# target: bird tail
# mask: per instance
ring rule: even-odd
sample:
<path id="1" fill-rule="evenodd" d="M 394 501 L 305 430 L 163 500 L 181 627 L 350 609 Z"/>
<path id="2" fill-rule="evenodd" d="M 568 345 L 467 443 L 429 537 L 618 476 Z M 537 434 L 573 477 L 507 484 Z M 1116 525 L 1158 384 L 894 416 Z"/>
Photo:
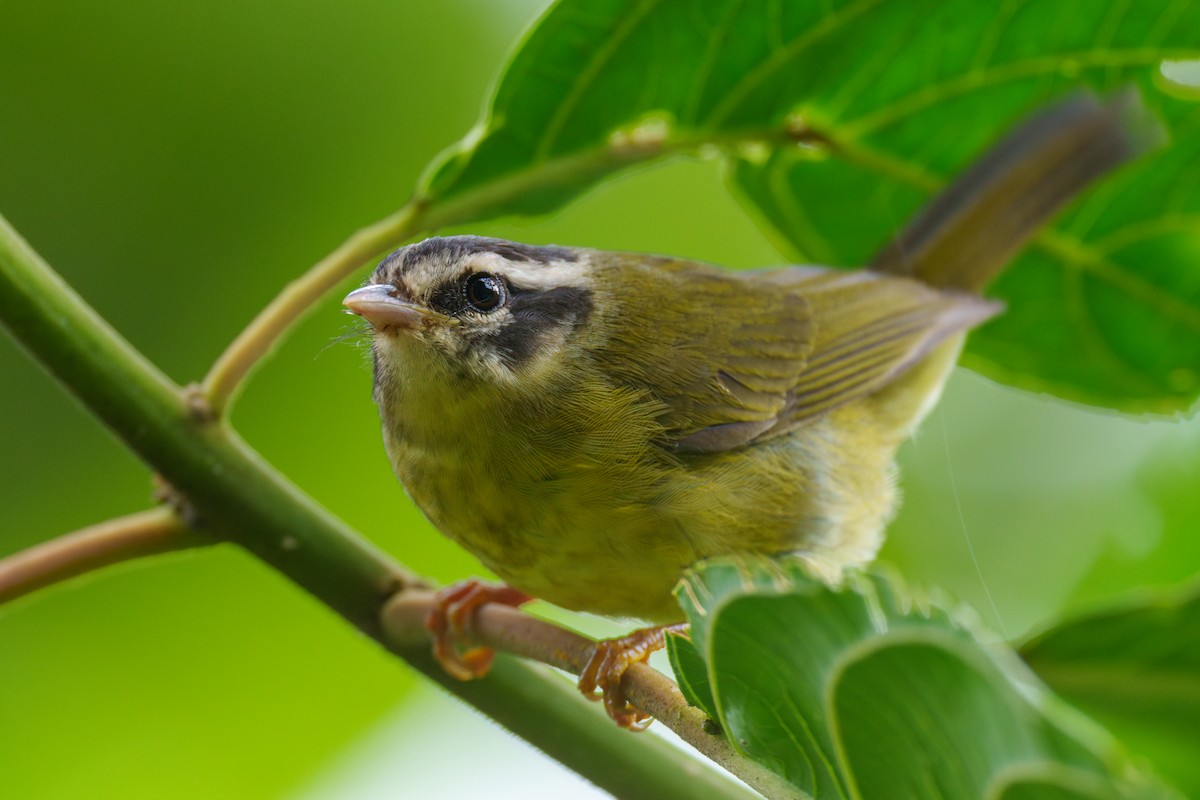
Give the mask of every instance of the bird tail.
<path id="1" fill-rule="evenodd" d="M 1004 268 L 1021 247 L 1070 200 L 1098 178 L 1156 145 L 1161 139 L 1161 131 L 1142 106 L 1136 91 L 1127 90 L 1106 101 L 1079 92 L 1040 112 L 1016 128 L 920 212 L 910 225 L 870 263 L 871 270 L 913 276 L 932 286 L 978 292 Z"/>

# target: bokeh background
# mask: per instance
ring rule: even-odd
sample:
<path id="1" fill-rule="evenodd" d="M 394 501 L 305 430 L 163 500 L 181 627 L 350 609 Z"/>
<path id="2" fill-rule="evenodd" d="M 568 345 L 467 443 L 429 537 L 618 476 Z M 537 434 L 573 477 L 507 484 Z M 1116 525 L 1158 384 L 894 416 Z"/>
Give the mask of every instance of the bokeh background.
<path id="1" fill-rule="evenodd" d="M 152 2 L 148 0 L 4 2 L 0 27 L 0 212 L 120 331 L 178 382 L 198 380 L 221 349 L 276 291 L 357 228 L 401 206 L 427 161 L 471 127 L 503 58 L 546 0 Z M 535 776 L 547 798 L 584 792 L 545 760 L 444 698 L 329 612 L 245 554 L 217 547 L 114 568 L 0 608 L 0 798 L 276 798 L 459 797 L 514 784 L 531 798 Z M 952 380 L 942 405 L 902 454 L 903 509 L 883 555 L 915 584 L 940 587 L 973 606 L 997 634 L 1016 639 L 1062 613 L 1149 587 L 1174 585 L 1200 571 L 1200 426 L 1196 421 L 1127 419 L 1012 391 L 963 372 Z M 233 418 L 245 438 L 315 497 L 414 569 L 444 582 L 480 572 L 473 559 L 440 537 L 408 503 L 384 460 L 362 341 L 338 341 L 350 326 L 336 292 L 315 308 L 245 389 Z M 5 337 L 0 334 L 0 557 L 89 523 L 148 507 L 148 471 Z M 779 263 L 780 257 L 724 189 L 718 162 L 677 160 L 612 180 L 549 220 L 496 222 L 473 231 L 541 243 L 668 252 L 743 268 Z M 571 618 L 587 631 L 615 631 L 611 623 Z"/>

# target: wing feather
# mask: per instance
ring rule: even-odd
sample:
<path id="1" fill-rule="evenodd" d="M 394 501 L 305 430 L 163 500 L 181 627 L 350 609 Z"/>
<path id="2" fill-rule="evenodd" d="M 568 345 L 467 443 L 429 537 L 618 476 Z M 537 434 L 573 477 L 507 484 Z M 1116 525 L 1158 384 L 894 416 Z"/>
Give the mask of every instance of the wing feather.
<path id="1" fill-rule="evenodd" d="M 852 400 L 877 391 L 949 337 L 975 326 L 998 312 L 1000 306 L 972 294 L 934 288 L 910 278 L 861 270 L 854 272 L 801 266 L 768 272 L 733 272 L 694 262 L 618 254 L 612 279 L 622 281 L 620 317 L 608 320 L 605 362 L 616 380 L 628 386 L 651 388 L 662 409 L 661 420 L 677 453 L 713 453 L 788 432 Z M 629 320 L 654 320 L 651 326 L 630 326 Z"/>

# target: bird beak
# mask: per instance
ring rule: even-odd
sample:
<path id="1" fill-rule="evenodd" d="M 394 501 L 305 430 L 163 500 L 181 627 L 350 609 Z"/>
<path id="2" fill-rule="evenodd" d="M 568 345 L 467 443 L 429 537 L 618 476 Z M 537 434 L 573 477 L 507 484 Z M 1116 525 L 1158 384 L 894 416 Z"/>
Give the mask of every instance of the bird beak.
<path id="1" fill-rule="evenodd" d="M 435 321 L 435 314 L 417 305 L 394 296 L 396 290 L 394 286 L 387 284 L 372 284 L 352 291 L 343 301 L 343 305 L 352 313 L 362 317 L 378 329 L 388 326 L 405 329 L 417 329 L 427 327 Z"/>

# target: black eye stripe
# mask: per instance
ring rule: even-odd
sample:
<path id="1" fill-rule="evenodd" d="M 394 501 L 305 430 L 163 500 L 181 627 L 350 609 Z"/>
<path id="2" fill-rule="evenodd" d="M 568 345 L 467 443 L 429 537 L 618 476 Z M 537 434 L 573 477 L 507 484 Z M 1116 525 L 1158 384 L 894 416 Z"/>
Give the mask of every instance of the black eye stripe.
<path id="1" fill-rule="evenodd" d="M 475 343 L 479 346 L 487 346 L 498 354 L 508 367 L 516 367 L 531 358 L 556 331 L 576 328 L 586 323 L 592 312 L 592 295 L 588 289 L 570 287 L 559 287 L 542 291 L 513 289 L 509 303 L 512 319 L 499 329 L 490 331 Z"/>

